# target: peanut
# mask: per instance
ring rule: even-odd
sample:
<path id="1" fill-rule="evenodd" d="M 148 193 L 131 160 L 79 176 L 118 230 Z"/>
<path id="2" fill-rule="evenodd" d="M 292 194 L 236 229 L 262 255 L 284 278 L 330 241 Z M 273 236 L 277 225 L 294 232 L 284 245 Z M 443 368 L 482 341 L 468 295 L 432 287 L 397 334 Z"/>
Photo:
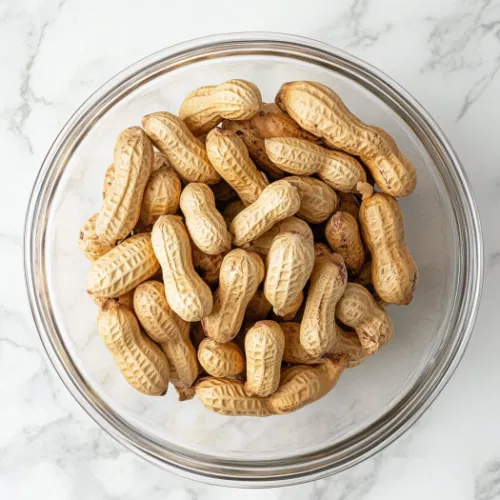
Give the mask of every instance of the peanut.
<path id="1" fill-rule="evenodd" d="M 233 220 L 230 226 L 230 231 L 233 236 L 233 243 L 237 246 L 241 246 L 255 239 L 270 229 L 273 225 L 282 220 L 295 214 L 300 208 L 300 195 L 298 189 L 284 180 L 279 180 L 268 186 L 262 193 L 257 200 L 236 216 Z"/>
<path id="2" fill-rule="evenodd" d="M 328 145 L 342 150 L 360 158 L 370 171 L 375 181 L 382 191 L 396 197 L 404 197 L 412 193 L 416 184 L 416 176 L 414 168 L 410 161 L 403 155 L 392 138 L 383 130 L 365 124 L 349 111 L 338 95 L 329 88 L 318 83 L 310 82 L 291 82 L 283 85 L 276 98 L 276 103 L 281 109 L 289 114 L 301 127 L 315 135 L 324 139 Z"/>
<path id="3" fill-rule="evenodd" d="M 292 322 L 279 323 L 285 335 L 285 345 L 283 357 L 283 361 L 296 364 L 316 364 L 320 362 L 321 358 L 319 357 L 310 355 L 302 346 L 300 342 L 300 323 Z"/>
<path id="4" fill-rule="evenodd" d="M 167 358 L 170 368 L 170 382 L 178 389 L 187 389 L 193 385 L 199 373 L 199 368 L 196 351 L 188 335 L 188 337 L 182 341 L 176 342 L 168 341 L 159 345 Z"/>
<path id="5" fill-rule="evenodd" d="M 258 416 L 262 417 L 271 415 L 268 405 L 267 399 L 247 395 L 245 391 L 243 382 L 236 380 L 219 379 L 211 377 L 207 377 L 198 382 L 195 388 L 196 394 L 204 406 L 208 409 L 222 415 L 235 416 Z"/>
<path id="6" fill-rule="evenodd" d="M 98 327 L 99 333 L 105 345 L 111 353 L 123 376 L 132 387 L 145 394 L 154 395 L 164 395 L 167 391 L 169 380 L 169 366 L 166 358 L 159 348 L 147 337 L 141 331 L 138 323 L 133 313 L 126 307 L 122 306 L 113 300 L 109 300 L 103 305 L 98 318 Z"/>
<path id="7" fill-rule="evenodd" d="M 316 224 L 324 221 L 330 217 L 337 207 L 338 201 L 335 191 L 325 183 L 317 179 L 309 177 L 289 176 L 285 180 L 293 185 L 298 189 L 301 196 L 301 205 L 299 210 L 296 215 L 310 223 Z"/>
<path id="8" fill-rule="evenodd" d="M 214 129 L 208 134 L 206 146 L 208 157 L 214 168 L 237 193 L 241 200 L 247 205 L 256 201 L 268 183 L 257 169 L 250 158 L 248 151 L 244 143 L 234 132 L 225 130 Z"/>
<path id="9" fill-rule="evenodd" d="M 268 396 L 274 392 L 278 387 L 280 379 L 280 368 L 284 350 L 285 340 L 284 334 L 278 323 L 266 320 L 257 322 L 253 327 L 249 329 L 245 337 L 245 351 L 247 364 L 245 390 L 247 394 L 263 397 Z"/>
<path id="10" fill-rule="evenodd" d="M 296 217 L 289 217 L 278 223 L 258 238 L 242 246 L 263 255 L 267 255 L 275 238 L 280 234 L 289 233 L 295 233 L 313 241 L 313 234 L 308 224 L 302 220 Z"/>
<path id="11" fill-rule="evenodd" d="M 245 204 L 240 200 L 229 203 L 227 206 L 226 206 L 222 214 L 225 221 L 227 225 L 230 225 L 235 216 L 243 210 L 245 209 Z"/>
<path id="12" fill-rule="evenodd" d="M 367 354 L 372 354 L 376 352 L 379 347 L 389 342 L 393 334 L 393 327 L 391 319 L 382 306 L 378 305 L 373 298 L 369 291 L 360 285 L 352 283 L 348 283 L 343 296 L 338 302 L 335 313 L 337 318 L 344 324 L 354 329 L 359 338 L 360 342 Z"/>
<path id="13" fill-rule="evenodd" d="M 184 320 L 191 322 L 200 320 L 211 312 L 213 303 L 211 290 L 196 272 L 192 261 L 191 244 L 187 231 L 182 221 L 179 217 L 171 215 L 164 215 L 159 218 L 153 227 L 151 238 L 154 252 L 162 268 L 166 297 L 172 309 Z"/>
<path id="14" fill-rule="evenodd" d="M 187 401 L 193 399 L 195 395 L 195 389 L 193 386 L 185 388 L 179 388 L 174 386 L 175 389 L 178 395 L 178 401 L 182 402 L 183 401 Z"/>
<path id="15" fill-rule="evenodd" d="M 360 203 L 358 199 L 354 194 L 350 193 L 344 193 L 340 192 L 339 195 L 339 201 L 338 210 L 341 211 L 351 214 L 358 222 L 359 218 Z"/>
<path id="16" fill-rule="evenodd" d="M 282 112 L 274 105 L 263 105 L 263 109 L 248 120 L 242 121 L 231 121 L 227 120 L 223 121 L 222 126 L 223 130 L 230 130 L 234 132 L 242 139 L 249 151 L 250 155 L 255 162 L 271 179 L 276 180 L 283 177 L 284 173 L 270 160 L 266 152 L 264 139 L 278 137 L 292 137 L 304 139 L 313 142 L 320 142 L 315 136 L 301 129 L 292 119 Z"/>
<path id="17" fill-rule="evenodd" d="M 228 251 L 231 247 L 231 238 L 225 222 L 222 216 L 216 207 L 214 194 L 206 184 L 196 183 L 190 183 L 183 190 L 180 200 L 180 205 L 186 220 L 186 225 L 190 236 L 194 244 L 203 252 L 210 255 L 215 255 Z"/>
<path id="18" fill-rule="evenodd" d="M 248 304 L 245 314 L 246 319 L 253 321 L 263 320 L 266 319 L 272 308 L 272 306 L 267 299 L 265 295 L 263 290 L 258 289 Z"/>
<path id="19" fill-rule="evenodd" d="M 179 111 L 179 116 L 195 136 L 207 134 L 224 119 L 239 120 L 245 120 L 250 118 L 261 109 L 262 99 L 259 89 L 253 84 L 247 81 L 234 79 L 215 86 L 204 86 L 190 93 L 183 102 Z"/>
<path id="20" fill-rule="evenodd" d="M 325 235 L 329 245 L 334 251 L 339 253 L 344 259 L 347 269 L 356 274 L 359 272 L 365 260 L 365 252 L 358 224 L 355 218 L 350 213 L 338 211 L 329 220 L 325 230 Z"/>
<path id="21" fill-rule="evenodd" d="M 372 255 L 372 279 L 375 290 L 382 300 L 387 303 L 408 305 L 411 301 L 418 282 L 418 270 L 415 262 L 405 243 L 404 224 L 403 216 L 397 201 L 388 195 L 377 193 L 371 197 L 364 200 L 361 205 L 360 216 L 361 228 L 365 242 Z"/>
<path id="22" fill-rule="evenodd" d="M 300 343 L 311 356 L 319 357 L 330 351 L 335 342 L 336 335 L 335 324 L 335 306 L 343 294 L 347 283 L 347 271 L 342 257 L 338 254 L 317 255 L 311 277 L 310 284 L 300 331 Z"/>
<path id="23" fill-rule="evenodd" d="M 267 272 L 264 284 L 264 292 L 266 297 L 273 306 L 275 312 L 286 310 L 291 306 L 295 306 L 301 292 L 305 286 L 311 274 L 314 264 L 315 257 L 313 244 L 311 240 L 294 233 L 284 233 L 274 239 L 267 257 Z"/>
<path id="24" fill-rule="evenodd" d="M 212 339 L 206 338 L 201 343 L 198 350 L 198 359 L 201 365 L 209 375 L 216 377 L 232 377 L 238 375 L 244 371 L 245 367 L 245 359 L 239 347 L 234 342 L 220 343 Z"/>
<path id="25" fill-rule="evenodd" d="M 153 149 L 150 141 L 142 129 L 138 127 L 131 127 L 123 131 L 119 136 L 115 144 L 114 157 L 115 172 L 110 192 L 104 199 L 103 204 L 96 221 L 96 234 L 99 239 L 108 243 L 112 244 L 128 236 L 135 226 L 139 218 L 144 191 L 151 172 L 153 159 Z"/>
<path id="26" fill-rule="evenodd" d="M 209 286 L 217 284 L 219 280 L 220 269 L 223 259 L 223 254 L 210 255 L 203 252 L 196 247 L 193 243 L 191 246 L 192 250 L 192 255 L 194 267 L 197 269 L 201 277 Z"/>
<path id="27" fill-rule="evenodd" d="M 114 163 L 111 163 L 107 168 L 105 172 L 103 186 L 102 190 L 103 198 L 104 199 L 108 196 L 112 189 L 113 184 L 115 176 L 115 167 Z"/>
<path id="28" fill-rule="evenodd" d="M 303 365 L 293 366 L 283 371 L 280 385 L 276 392 L 269 399 L 269 406 L 272 412 L 278 414 L 290 413 L 299 409 L 325 396 L 336 384 L 344 369 L 345 361 L 341 358 L 338 360 L 333 360 L 327 359 L 317 366 Z"/>
<path id="29" fill-rule="evenodd" d="M 87 220 L 82 227 L 79 234 L 79 248 L 88 260 L 94 261 L 111 250 L 115 245 L 100 240 L 97 236 L 95 230 L 98 213 L 96 213 Z"/>
<path id="30" fill-rule="evenodd" d="M 337 331 L 336 341 L 328 356 L 331 359 L 342 357 L 345 359 L 345 368 L 352 368 L 357 366 L 363 362 L 370 355 L 363 347 L 356 332 L 347 332 L 343 330 L 337 325 L 336 327 Z"/>
<path id="31" fill-rule="evenodd" d="M 208 159 L 205 148 L 201 141 L 194 137 L 181 119 L 169 112 L 157 112 L 143 117 L 142 126 L 155 145 L 167 158 L 171 165 L 185 182 L 203 182 L 209 184 L 215 184 L 220 181 L 220 176 L 213 168 Z"/>
<path id="32" fill-rule="evenodd" d="M 295 300 L 286 306 L 282 308 L 274 310 L 275 315 L 280 317 L 281 320 L 286 321 L 290 321 L 294 319 L 299 311 L 303 303 L 305 297 L 303 291 L 301 291 Z"/>
<path id="33" fill-rule="evenodd" d="M 206 337 L 202 327 L 201 322 L 193 322 L 195 323 L 191 323 L 190 334 L 191 341 L 193 345 L 196 350 L 197 351 L 201 343 Z"/>
<path id="34" fill-rule="evenodd" d="M 127 239 L 94 262 L 87 276 L 87 292 L 96 297 L 114 298 L 124 294 L 152 276 L 159 270 L 160 265 L 154 253 L 149 233 L 143 233 L 131 237 Z"/>
<path id="35" fill-rule="evenodd" d="M 206 335 L 221 343 L 230 341 L 239 333 L 247 306 L 260 284 L 264 278 L 265 270 L 262 260 L 257 254 L 240 249 L 234 249 L 224 257 L 221 267 L 219 279 L 219 287 L 215 294 L 214 306 L 211 314 L 202 319 L 202 325 Z"/>
<path id="36" fill-rule="evenodd" d="M 361 268 L 358 274 L 352 278 L 353 282 L 369 288 L 372 283 L 372 278 L 371 261 L 366 261 Z"/>
<path id="37" fill-rule="evenodd" d="M 224 180 L 221 180 L 216 184 L 211 185 L 210 187 L 214 195 L 217 202 L 227 202 L 239 199 L 238 198 L 238 195 L 230 185 Z"/>

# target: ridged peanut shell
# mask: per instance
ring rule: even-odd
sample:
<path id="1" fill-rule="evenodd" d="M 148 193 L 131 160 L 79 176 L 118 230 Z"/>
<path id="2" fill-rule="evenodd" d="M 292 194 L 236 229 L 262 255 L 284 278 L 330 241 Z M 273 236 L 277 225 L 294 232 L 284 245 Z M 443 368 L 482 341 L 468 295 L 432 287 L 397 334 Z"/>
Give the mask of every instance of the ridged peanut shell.
<path id="1" fill-rule="evenodd" d="M 370 356 L 370 353 L 365 350 L 362 345 L 357 334 L 354 332 L 349 332 L 343 331 L 338 325 L 336 326 L 337 332 L 336 341 L 328 356 L 335 358 L 341 357 L 345 359 L 345 368 L 353 368 L 359 365 Z"/>
<path id="2" fill-rule="evenodd" d="M 192 244 L 192 253 L 193 263 L 201 278 L 210 286 L 218 283 L 219 279 L 220 269 L 223 260 L 224 254 L 209 255 L 203 252 L 196 247 L 196 245 Z"/>
<path id="3" fill-rule="evenodd" d="M 100 311 L 97 324 L 100 336 L 106 346 L 113 356 L 114 360 L 124 377 L 130 385 L 142 393 L 152 395 L 162 395 L 166 393 L 169 381 L 169 366 L 166 358 L 155 343 L 140 331 L 139 324 L 132 311 L 114 301 L 110 300 L 104 304 Z"/>
<path id="4" fill-rule="evenodd" d="M 150 233 L 143 233 L 128 238 L 94 262 L 87 276 L 87 292 L 96 297 L 114 298 L 124 294 L 152 276 L 160 269 L 160 265 L 154 253 Z"/>
<path id="5" fill-rule="evenodd" d="M 189 130 L 182 120 L 173 114 L 166 112 L 158 112 L 144 116 L 142 120 L 142 126 L 154 144 L 167 158 L 170 164 L 182 178 L 188 182 L 203 182 L 207 184 L 215 184 L 220 181 L 220 176 L 213 168 L 208 159 L 204 145 Z"/>
<path id="6" fill-rule="evenodd" d="M 274 309 L 274 314 L 279 317 L 282 321 L 290 321 L 294 319 L 302 306 L 304 301 L 305 295 L 302 290 L 294 301 L 281 308 Z"/>
<path id="7" fill-rule="evenodd" d="M 397 201 L 390 196 L 376 192 L 372 197 L 363 200 L 361 205 L 360 216 L 361 227 L 364 240 L 372 256 L 372 280 L 376 291 L 382 300 L 388 303 L 406 305 L 410 303 L 418 282 L 418 271 L 415 261 L 405 243 L 404 219 Z"/>
<path id="8" fill-rule="evenodd" d="M 253 327 L 248 330 L 245 337 L 245 351 L 247 367 L 246 373 L 247 379 L 245 386 L 245 390 L 247 394 L 265 397 L 270 395 L 275 392 L 279 384 L 280 378 L 280 368 L 284 350 L 285 340 L 284 334 L 279 324 L 273 321 L 266 320 L 257 322 Z"/>
<path id="9" fill-rule="evenodd" d="M 244 371 L 245 367 L 245 359 L 239 347 L 234 342 L 220 343 L 212 339 L 207 338 L 202 341 L 198 349 L 198 359 L 201 365 L 209 375 L 216 377 L 232 377 L 238 375 Z"/>
<path id="10" fill-rule="evenodd" d="M 321 357 L 313 356 L 308 353 L 302 346 L 300 342 L 300 323 L 294 322 L 279 323 L 285 335 L 285 345 L 283 357 L 283 361 L 286 362 L 296 364 L 316 364 L 320 362 Z"/>
<path id="11" fill-rule="evenodd" d="M 341 211 L 351 214 L 358 222 L 359 218 L 360 202 L 354 194 L 350 193 L 344 193 L 340 192 L 338 195 L 339 199 L 338 210 Z"/>
<path id="12" fill-rule="evenodd" d="M 233 132 L 216 128 L 211 131 L 207 137 L 206 147 L 207 153 L 211 163 L 215 169 L 226 182 L 235 190 L 242 201 L 248 205 L 256 201 L 268 183 L 264 178 L 250 158 L 247 148 L 241 139 Z"/>
<path id="13" fill-rule="evenodd" d="M 192 259 L 191 243 L 185 226 L 180 217 L 170 215 L 160 216 L 153 227 L 151 238 L 154 252 L 162 268 L 166 298 L 172 309 L 183 319 L 190 322 L 201 320 L 211 312 L 213 303 L 211 290 L 208 286 L 195 271 Z"/>
<path id="14" fill-rule="evenodd" d="M 272 309 L 272 305 L 270 303 L 267 299 L 263 290 L 262 289 L 258 289 L 248 304 L 245 314 L 245 318 L 251 321 L 255 321 L 262 320 L 266 319 Z"/>
<path id="15" fill-rule="evenodd" d="M 97 213 L 91 216 L 83 225 L 79 234 L 79 248 L 88 260 L 94 261 L 114 248 L 115 245 L 103 241 L 98 238 L 95 231 L 97 215 Z"/>
<path id="16" fill-rule="evenodd" d="M 240 200 L 229 203 L 222 212 L 224 220 L 228 226 L 236 216 L 238 214 L 245 209 L 245 204 Z"/>
<path id="17" fill-rule="evenodd" d="M 170 369 L 170 382 L 178 389 L 187 389 L 191 387 L 197 379 L 199 372 L 199 368 L 196 351 L 189 337 L 182 341 L 176 342 L 168 341 L 159 345 L 168 360 Z"/>

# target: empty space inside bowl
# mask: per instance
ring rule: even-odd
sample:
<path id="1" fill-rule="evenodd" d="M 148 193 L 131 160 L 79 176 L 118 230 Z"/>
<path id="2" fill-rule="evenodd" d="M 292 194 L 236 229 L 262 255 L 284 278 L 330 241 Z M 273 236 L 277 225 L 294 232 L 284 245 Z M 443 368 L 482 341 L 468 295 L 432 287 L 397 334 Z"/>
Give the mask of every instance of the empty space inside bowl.
<path id="1" fill-rule="evenodd" d="M 72 359 L 96 396 L 124 420 L 161 446 L 174 445 L 186 451 L 239 460 L 278 459 L 316 451 L 338 443 L 366 429 L 393 409 L 426 375 L 429 366 L 440 347 L 447 339 L 446 322 L 453 307 L 456 285 L 456 225 L 444 182 L 437 173 L 431 157 L 408 125 L 387 103 L 345 75 L 317 65 L 272 55 L 211 59 L 176 68 L 142 84 L 105 112 L 86 134 L 72 155 L 58 184 L 56 196 L 51 206 L 45 253 L 50 300 L 61 336 Z M 159 110 L 177 112 L 184 95 L 198 86 L 218 83 L 231 78 L 243 78 L 254 82 L 260 87 L 265 101 L 271 102 L 282 83 L 293 80 L 314 80 L 327 85 L 339 93 L 349 108 L 365 122 L 380 126 L 393 135 L 401 149 L 414 163 L 418 176 L 418 187 L 412 196 L 401 201 L 405 218 L 407 242 L 419 266 L 420 282 L 413 303 L 408 307 L 390 307 L 389 311 L 395 325 L 395 334 L 392 342 L 360 366 L 345 372 L 334 391 L 321 400 L 293 414 L 264 418 L 239 418 L 219 416 L 206 410 L 197 400 L 178 402 L 172 386 L 165 398 L 145 397 L 127 385 L 101 341 L 96 328 L 97 308 L 86 294 L 85 280 L 90 264 L 81 254 L 78 247 L 78 236 L 81 224 L 101 207 L 104 170 L 112 160 L 115 138 L 123 128 L 140 124 L 142 115 Z"/>

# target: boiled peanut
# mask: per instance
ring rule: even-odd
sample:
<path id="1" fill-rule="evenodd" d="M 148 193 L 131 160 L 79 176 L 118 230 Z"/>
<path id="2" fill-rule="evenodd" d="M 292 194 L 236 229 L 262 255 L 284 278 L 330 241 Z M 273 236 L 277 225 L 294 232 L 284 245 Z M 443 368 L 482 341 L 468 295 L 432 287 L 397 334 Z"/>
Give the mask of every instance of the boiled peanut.
<path id="1" fill-rule="evenodd" d="M 233 132 L 215 128 L 208 134 L 206 146 L 208 157 L 214 168 L 237 193 L 241 200 L 247 205 L 256 201 L 268 183 L 257 169 L 250 157 L 245 145 L 241 139 Z"/>
<path id="2" fill-rule="evenodd" d="M 191 244 L 187 231 L 182 221 L 179 217 L 171 215 L 164 215 L 159 218 L 153 227 L 151 238 L 154 252 L 162 267 L 166 298 L 172 309 L 183 319 L 191 322 L 200 320 L 211 312 L 213 303 L 211 290 L 208 286 L 195 271 L 192 259 Z"/>
<path id="3" fill-rule="evenodd" d="M 276 98 L 276 103 L 282 110 L 287 112 L 301 127 L 315 135 L 324 139 L 327 144 L 353 155 L 359 156 L 369 169 L 375 181 L 382 191 L 396 197 L 404 197 L 412 193 L 416 184 L 416 176 L 414 168 L 410 161 L 403 155 L 392 138 L 384 130 L 365 124 L 349 111 L 338 95 L 327 87 L 318 83 L 301 81 L 283 84 Z"/>
<path id="4" fill-rule="evenodd" d="M 265 320 L 272 308 L 272 306 L 266 297 L 263 290 L 258 289 L 248 304 L 246 309 L 245 316 L 248 320 L 252 321 Z"/>
<path id="5" fill-rule="evenodd" d="M 169 112 L 157 112 L 145 116 L 142 120 L 142 126 L 155 145 L 167 158 L 171 165 L 184 181 L 191 182 L 203 182 L 207 184 L 215 184 L 220 181 L 220 176 L 213 168 L 208 159 L 204 145 L 196 138 L 192 134 L 181 119 Z"/>
<path id="6" fill-rule="evenodd" d="M 139 324 L 132 311 L 113 300 L 109 300 L 105 303 L 100 311 L 98 319 L 98 328 L 101 338 L 113 357 L 123 376 L 132 387 L 145 394 L 154 395 L 164 395 L 167 391 L 169 380 L 169 366 L 166 358 L 159 348 L 146 336 L 141 332 Z"/>
<path id="7" fill-rule="evenodd" d="M 239 333 L 247 306 L 264 278 L 265 270 L 262 260 L 257 254 L 240 249 L 234 249 L 224 257 L 221 267 L 219 279 L 219 287 L 215 294 L 214 306 L 211 314 L 202 319 L 202 325 L 206 335 L 221 343 L 230 341 Z"/>
<path id="8" fill-rule="evenodd" d="M 231 121 L 227 120 L 223 121 L 222 126 L 223 130 L 230 130 L 236 133 L 243 141 L 247 147 L 252 158 L 255 162 L 271 179 L 275 180 L 283 177 L 284 173 L 281 169 L 277 168 L 269 158 L 266 152 L 264 139 L 278 137 L 294 137 L 316 142 L 320 142 L 314 135 L 310 134 L 299 127 L 292 119 L 282 112 L 273 104 L 271 105 L 265 104 L 261 110 L 248 120 Z"/>
<path id="9" fill-rule="evenodd" d="M 241 246 L 257 238 L 270 229 L 273 225 L 282 220 L 295 214 L 300 208 L 300 195 L 298 189 L 283 179 L 273 183 L 266 188 L 255 202 L 250 205 L 236 216 L 233 220 L 230 226 L 230 231 L 233 236 L 233 243 L 237 246 Z"/>
<path id="10" fill-rule="evenodd" d="M 139 218 L 144 191 L 151 172 L 153 159 L 153 149 L 150 141 L 142 129 L 138 127 L 132 127 L 123 131 L 116 141 L 114 153 L 114 164 L 115 170 L 110 192 L 104 199 L 103 204 L 96 221 L 96 234 L 99 239 L 108 243 L 112 244 L 128 236 L 135 226 Z"/>
<path id="11" fill-rule="evenodd" d="M 338 210 L 341 211 L 351 214 L 358 222 L 359 218 L 360 203 L 358 199 L 354 194 L 350 193 L 344 193 L 340 192 L 339 195 L 339 201 Z"/>
<path id="12" fill-rule="evenodd" d="M 337 207 L 338 201 L 335 191 L 325 183 L 317 179 L 309 177 L 292 176 L 288 176 L 285 180 L 293 185 L 298 189 L 301 196 L 301 205 L 299 210 L 296 215 L 310 223 L 316 224 L 324 221 L 330 217 Z"/>
<path id="13" fill-rule="evenodd" d="M 279 323 L 285 335 L 285 345 L 283 357 L 283 361 L 296 364 L 316 364 L 320 362 L 321 358 L 319 357 L 310 355 L 302 346 L 300 342 L 300 323 L 292 322 Z"/>
<path id="14" fill-rule="evenodd" d="M 341 322 L 355 330 L 364 349 L 368 354 L 372 354 L 377 351 L 379 347 L 389 342 L 393 334 L 393 327 L 391 319 L 383 307 L 377 304 L 368 290 L 360 285 L 352 283 L 348 283 L 343 296 L 338 302 L 336 309 L 335 315 Z"/>
<path id="15" fill-rule="evenodd" d="M 253 83 L 243 80 L 233 79 L 216 86 L 204 86 L 190 93 L 183 102 L 179 111 L 179 115 L 193 134 L 197 136 L 209 133 L 215 127 L 224 119 L 239 120 L 245 120 L 250 118 L 261 109 L 262 99 L 259 89 Z"/>
<path id="16" fill-rule="evenodd" d="M 245 209 L 245 204 L 240 200 L 229 203 L 227 206 L 226 206 L 222 214 L 225 221 L 227 225 L 231 225 L 230 224 L 236 215 Z"/>
<path id="17" fill-rule="evenodd" d="M 358 224 L 355 218 L 350 214 L 346 212 L 338 211 L 329 220 L 325 230 L 325 235 L 329 245 L 334 251 L 339 253 L 344 259 L 347 269 L 355 274 L 359 272 L 365 260 L 365 252 Z"/>
<path id="18" fill-rule="evenodd" d="M 326 254 L 322 256 L 317 255 L 311 277 L 310 284 L 300 331 L 300 343 L 311 356 L 319 357 L 330 351 L 335 342 L 336 335 L 335 324 L 335 307 L 343 294 L 347 283 L 347 270 L 342 257 L 338 254 Z"/>
<path id="19" fill-rule="evenodd" d="M 275 312 L 285 310 L 296 304 L 298 297 L 305 286 L 311 274 L 314 264 L 315 257 L 313 244 L 311 240 L 295 233 L 283 233 L 274 239 L 267 257 L 267 271 L 264 284 L 264 292 L 266 297 L 273 306 Z"/>
<path id="20" fill-rule="evenodd" d="M 315 366 L 307 365 L 301 365 L 293 366 L 283 371 L 280 385 L 277 390 L 269 399 L 269 406 L 272 412 L 278 414 L 290 413 L 299 409 L 323 397 L 335 386 L 341 375 L 344 369 L 345 363 L 344 359 L 335 360 L 325 359 L 322 363 Z"/>
<path id="21" fill-rule="evenodd" d="M 212 377 L 207 377 L 198 382 L 195 387 L 196 394 L 204 406 L 208 409 L 222 415 L 235 416 L 258 416 L 262 417 L 271 415 L 268 405 L 267 399 L 247 395 L 243 382 L 236 380 L 220 379 Z"/>
<path id="22" fill-rule="evenodd" d="M 415 262 L 405 243 L 404 222 L 401 210 L 396 200 L 390 196 L 376 192 L 372 197 L 362 200 L 360 215 L 361 228 L 365 242 L 372 256 L 372 279 L 375 290 L 382 300 L 388 303 L 408 305 L 411 301 L 418 282 L 418 270 Z"/>
<path id="23" fill-rule="evenodd" d="M 193 243 L 191 246 L 192 250 L 192 255 L 194 267 L 197 269 L 202 279 L 210 286 L 218 283 L 219 279 L 220 268 L 223 260 L 223 254 L 210 255 L 203 252 L 196 247 Z"/>
<path id="24" fill-rule="evenodd" d="M 313 241 L 313 234 L 309 225 L 302 220 L 296 217 L 289 217 L 278 223 L 258 238 L 242 246 L 263 255 L 267 255 L 275 238 L 276 237 L 281 234 L 288 233 L 295 233 Z"/>
<path id="25" fill-rule="evenodd" d="M 238 375 L 244 371 L 245 367 L 245 359 L 239 347 L 234 342 L 220 343 L 212 339 L 206 338 L 201 343 L 198 349 L 198 359 L 201 365 L 209 375 L 217 377 L 230 377 Z"/>
<path id="26" fill-rule="evenodd" d="M 124 294 L 152 276 L 159 270 L 160 265 L 154 253 L 150 233 L 142 233 L 129 238 L 102 256 L 94 262 L 87 276 L 87 292 L 96 297 L 114 298 Z"/>
<path id="27" fill-rule="evenodd" d="M 100 240 L 97 236 L 95 230 L 98 213 L 96 213 L 87 220 L 82 227 L 79 234 L 79 248 L 88 260 L 94 261 L 111 250 L 116 245 Z"/>
<path id="28" fill-rule="evenodd" d="M 160 167 L 152 172 L 149 179 L 144 192 L 139 220 L 142 225 L 147 228 L 152 226 L 156 221 L 160 215 L 174 214 L 178 211 L 181 189 L 181 183 L 179 178 L 175 171 L 169 167 Z"/>
<path id="29" fill-rule="evenodd" d="M 249 329 L 245 337 L 245 351 L 247 364 L 245 390 L 247 394 L 263 397 L 268 396 L 277 390 L 280 379 L 280 368 L 284 350 L 285 340 L 284 334 L 278 323 L 266 320 L 257 322 L 253 327 Z"/>
<path id="30" fill-rule="evenodd" d="M 181 195 L 180 202 L 180 206 L 185 217 L 188 231 L 194 244 L 203 252 L 210 255 L 215 255 L 228 251 L 231 247 L 231 238 L 225 222 L 222 216 L 216 207 L 214 194 L 206 184 L 198 183 L 190 183 L 184 189 Z"/>
<path id="31" fill-rule="evenodd" d="M 286 321 L 290 321 L 294 319 L 299 311 L 303 303 L 305 296 L 303 291 L 301 291 L 295 300 L 286 306 L 285 307 L 274 310 L 275 315 L 280 317 L 281 320 Z"/>

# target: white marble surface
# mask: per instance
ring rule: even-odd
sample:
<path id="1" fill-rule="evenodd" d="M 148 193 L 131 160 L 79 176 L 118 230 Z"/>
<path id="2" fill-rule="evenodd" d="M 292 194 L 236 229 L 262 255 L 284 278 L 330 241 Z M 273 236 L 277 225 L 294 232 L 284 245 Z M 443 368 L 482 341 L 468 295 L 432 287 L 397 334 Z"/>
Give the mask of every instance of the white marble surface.
<path id="1" fill-rule="evenodd" d="M 500 399 L 498 390 L 500 338 L 496 316 L 500 299 L 500 233 L 498 226 L 500 206 L 500 0 L 422 0 L 413 3 L 394 0 L 350 0 L 334 3 L 328 0 L 228 2 L 144 0 L 140 2 L 110 0 L 3 0 L 0 4 L 0 131 L 2 186 L 0 224 L 0 499 L 127 499 L 170 500 L 243 498 L 332 499 L 461 499 L 491 500 L 500 498 Z M 267 30 L 296 33 L 335 44 L 379 67 L 412 93 L 434 117 L 453 143 L 470 177 L 482 217 L 485 245 L 485 282 L 481 309 L 471 343 L 460 367 L 437 401 L 408 433 L 377 456 L 344 473 L 325 480 L 289 488 L 259 491 L 223 489 L 188 481 L 162 471 L 135 457 L 101 431 L 73 400 L 46 361 L 29 312 L 23 280 L 22 235 L 25 209 L 36 172 L 53 138 L 73 110 L 103 82 L 130 63 L 167 45 L 207 34 L 244 30 Z"/>

